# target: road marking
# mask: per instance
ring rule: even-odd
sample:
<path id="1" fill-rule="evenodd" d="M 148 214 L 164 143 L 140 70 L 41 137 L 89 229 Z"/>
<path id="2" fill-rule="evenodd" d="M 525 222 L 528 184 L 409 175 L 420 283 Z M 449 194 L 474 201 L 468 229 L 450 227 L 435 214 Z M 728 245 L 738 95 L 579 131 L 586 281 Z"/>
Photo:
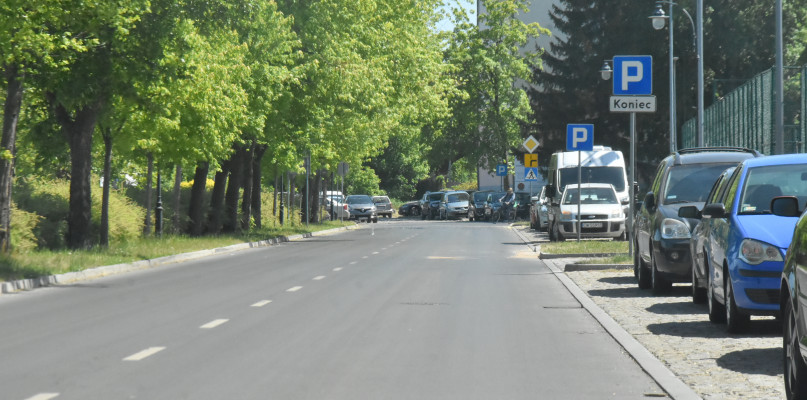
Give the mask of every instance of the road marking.
<path id="1" fill-rule="evenodd" d="M 59 393 L 40 393 L 25 400 L 49 400 L 55 398 L 59 396 Z"/>
<path id="2" fill-rule="evenodd" d="M 200 329 L 211 329 L 219 326 L 229 321 L 229 319 L 217 319 L 200 326 Z"/>
<path id="3" fill-rule="evenodd" d="M 351 263 L 350 261 L 350 265 L 353 265 L 358 263 L 356 261 L 352 261 Z"/>
<path id="4" fill-rule="evenodd" d="M 379 252 L 377 251 L 372 253 L 374 255 L 379 254 Z"/>
<path id="5" fill-rule="evenodd" d="M 262 307 L 272 302 L 271 300 L 263 300 L 261 301 L 260 301 L 251 305 L 251 307 Z"/>
<path id="6" fill-rule="evenodd" d="M 302 290 L 302 286 L 296 286 L 291 288 L 290 288 L 285 291 L 290 292 L 295 292 L 300 290 L 301 288 Z"/>
<path id="7" fill-rule="evenodd" d="M 123 359 L 125 361 L 138 361 L 142 360 L 159 352 L 165 349 L 165 347 L 152 347 L 142 351 L 129 356 Z"/>
<path id="8" fill-rule="evenodd" d="M 324 279 L 327 276 L 317 276 L 312 279 L 316 281 Z"/>
<path id="9" fill-rule="evenodd" d="M 343 269 L 342 267 L 338 267 L 333 269 L 334 272 L 338 272 L 342 270 Z"/>
<path id="10" fill-rule="evenodd" d="M 428 256 L 427 259 L 434 260 L 462 260 L 466 259 L 465 257 L 447 256 Z"/>

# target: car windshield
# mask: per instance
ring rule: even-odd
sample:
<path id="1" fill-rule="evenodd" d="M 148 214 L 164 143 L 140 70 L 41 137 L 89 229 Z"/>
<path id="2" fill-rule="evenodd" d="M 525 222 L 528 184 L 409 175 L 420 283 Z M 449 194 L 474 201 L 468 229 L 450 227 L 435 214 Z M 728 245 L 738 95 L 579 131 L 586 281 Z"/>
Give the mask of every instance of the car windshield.
<path id="1" fill-rule="evenodd" d="M 506 192 L 496 192 L 490 194 L 489 199 L 490 201 L 495 203 L 499 203 L 501 198 L 503 198 L 506 194 Z"/>
<path id="2" fill-rule="evenodd" d="M 470 197 L 467 193 L 452 193 L 447 195 L 447 202 L 457 202 L 468 201 Z"/>
<path id="3" fill-rule="evenodd" d="M 473 196 L 475 202 L 481 202 L 486 200 L 489 193 L 490 192 L 475 192 Z"/>
<path id="4" fill-rule="evenodd" d="M 749 170 L 740 202 L 739 214 L 770 214 L 770 205 L 773 198 L 779 196 L 796 196 L 802 206 L 807 200 L 807 164 L 796 164 L 794 165 L 783 165 L 756 167 Z"/>
<path id="5" fill-rule="evenodd" d="M 432 193 L 434 194 L 430 194 L 428 198 L 431 201 L 437 201 L 441 200 L 443 194 L 441 193 Z"/>
<path id="6" fill-rule="evenodd" d="M 609 188 L 601 187 L 587 188 L 583 187 L 581 191 L 582 195 L 580 199 L 580 204 L 618 204 L 615 192 Z M 563 200 L 563 204 L 578 204 L 578 188 L 568 188 L 565 193 Z"/>
<path id="7" fill-rule="evenodd" d="M 625 173 L 623 167 L 583 167 L 581 170 L 582 183 L 603 183 L 613 185 L 616 190 L 620 192 L 625 191 Z M 560 188 L 570 184 L 574 184 L 578 183 L 578 167 L 572 168 L 564 168 L 560 169 Z"/>
<path id="8" fill-rule="evenodd" d="M 367 195 L 350 195 L 352 196 L 348 196 L 346 200 L 347 204 L 365 204 L 372 203 L 372 199 Z"/>
<path id="9" fill-rule="evenodd" d="M 530 202 L 531 197 L 529 193 L 516 193 L 516 197 L 517 201 L 521 204 L 526 204 Z"/>
<path id="10" fill-rule="evenodd" d="M 705 202 L 708 195 L 714 183 L 723 171 L 728 168 L 737 164 L 735 163 L 720 163 L 718 164 L 699 164 L 681 165 L 671 168 L 668 176 L 662 204 L 670 204 L 692 202 Z"/>

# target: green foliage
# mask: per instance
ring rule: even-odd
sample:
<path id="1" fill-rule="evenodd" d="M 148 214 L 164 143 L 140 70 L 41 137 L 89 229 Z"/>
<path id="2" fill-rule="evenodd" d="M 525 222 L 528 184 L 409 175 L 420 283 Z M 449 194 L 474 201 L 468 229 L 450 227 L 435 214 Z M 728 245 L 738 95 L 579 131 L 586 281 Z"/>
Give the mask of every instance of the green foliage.
<path id="1" fill-rule="evenodd" d="M 379 179 L 371 168 L 367 167 L 360 167 L 362 168 L 351 169 L 345 179 L 345 194 L 357 194 L 380 195 L 387 194 L 379 191 Z"/>
<path id="2" fill-rule="evenodd" d="M 11 243 L 12 251 L 18 253 L 32 251 L 37 247 L 37 238 L 35 230 L 37 226 L 41 221 L 42 217 L 36 214 L 19 209 L 16 205 L 12 203 L 11 216 Z"/>

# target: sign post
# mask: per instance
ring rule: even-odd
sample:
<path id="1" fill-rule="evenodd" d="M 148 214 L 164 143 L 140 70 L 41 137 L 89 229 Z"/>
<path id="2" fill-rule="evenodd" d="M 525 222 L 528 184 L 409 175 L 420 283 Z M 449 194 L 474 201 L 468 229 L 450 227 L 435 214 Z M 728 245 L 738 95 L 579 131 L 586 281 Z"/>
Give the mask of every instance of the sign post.
<path id="1" fill-rule="evenodd" d="M 614 64 L 613 95 L 610 100 L 610 112 L 630 112 L 630 141 L 631 145 L 630 154 L 631 159 L 630 178 L 630 193 L 628 222 L 626 228 L 630 254 L 633 255 L 633 227 L 635 211 L 635 187 L 636 151 L 635 136 L 636 112 L 656 112 L 656 100 L 652 93 L 652 56 L 615 56 L 613 60 Z"/>
<path id="2" fill-rule="evenodd" d="M 577 239 L 579 243 L 581 237 L 581 206 L 582 192 L 581 188 L 582 180 L 582 151 L 593 151 L 594 132 L 594 128 L 592 124 L 567 124 L 567 151 L 578 151 L 578 196 L 577 219 L 576 223 Z"/>

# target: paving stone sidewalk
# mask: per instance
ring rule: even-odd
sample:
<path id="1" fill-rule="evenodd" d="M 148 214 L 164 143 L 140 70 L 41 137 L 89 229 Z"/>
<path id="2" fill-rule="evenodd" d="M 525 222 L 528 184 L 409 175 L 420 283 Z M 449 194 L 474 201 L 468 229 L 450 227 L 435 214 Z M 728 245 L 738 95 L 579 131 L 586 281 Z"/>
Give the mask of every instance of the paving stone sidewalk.
<path id="1" fill-rule="evenodd" d="M 771 317 L 753 317 L 746 333 L 734 335 L 726 333 L 725 325 L 709 323 L 706 305 L 692 303 L 689 285 L 674 285 L 672 292 L 664 296 L 654 296 L 651 291 L 638 289 L 632 270 L 592 270 L 565 272 L 592 300 L 669 368 L 676 375 L 706 400 L 761 399 L 784 399 L 781 324 Z M 553 262 L 562 269 L 564 264 L 573 260 L 546 260 Z"/>

